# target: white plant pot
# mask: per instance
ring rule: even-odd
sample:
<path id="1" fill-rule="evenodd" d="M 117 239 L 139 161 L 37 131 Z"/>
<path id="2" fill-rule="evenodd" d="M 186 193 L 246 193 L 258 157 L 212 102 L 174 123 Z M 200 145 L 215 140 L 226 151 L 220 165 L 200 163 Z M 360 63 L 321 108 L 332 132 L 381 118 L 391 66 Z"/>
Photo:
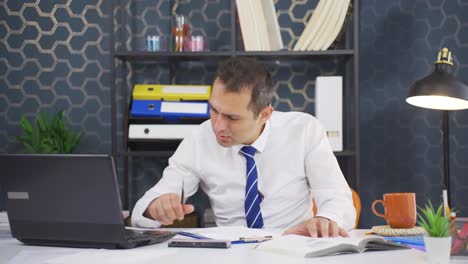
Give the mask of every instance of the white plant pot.
<path id="1" fill-rule="evenodd" d="M 450 256 L 452 237 L 434 237 L 424 236 L 424 239 L 427 259 L 429 264 L 448 264 L 450 260 Z"/>

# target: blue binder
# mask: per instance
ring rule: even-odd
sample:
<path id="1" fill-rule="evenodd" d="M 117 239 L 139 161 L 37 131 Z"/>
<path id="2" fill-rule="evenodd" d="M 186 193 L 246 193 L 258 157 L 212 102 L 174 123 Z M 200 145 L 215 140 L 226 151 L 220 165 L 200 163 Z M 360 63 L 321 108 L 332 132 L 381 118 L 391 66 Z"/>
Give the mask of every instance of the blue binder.
<path id="1" fill-rule="evenodd" d="M 131 115 L 134 117 L 163 117 L 165 120 L 170 121 L 178 120 L 180 118 L 209 118 L 209 105 L 207 101 L 171 101 L 149 100 L 133 100 L 131 110 Z"/>

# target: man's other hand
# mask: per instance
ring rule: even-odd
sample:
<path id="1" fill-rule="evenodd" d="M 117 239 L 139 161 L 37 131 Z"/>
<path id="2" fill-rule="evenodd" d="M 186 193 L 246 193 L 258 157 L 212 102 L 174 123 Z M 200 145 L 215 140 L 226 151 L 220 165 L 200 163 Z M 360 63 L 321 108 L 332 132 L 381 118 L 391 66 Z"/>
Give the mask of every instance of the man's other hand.
<path id="1" fill-rule="evenodd" d="M 343 229 L 337 225 L 337 223 L 333 221 L 323 217 L 313 217 L 285 231 L 283 235 L 292 234 L 314 237 L 338 237 L 336 236 L 349 237 L 348 233 Z"/>
<path id="2" fill-rule="evenodd" d="M 194 212 L 194 206 L 190 204 L 181 204 L 181 198 L 178 194 L 172 193 L 162 195 L 150 203 L 144 214 L 145 217 L 151 218 L 157 221 L 163 225 L 168 225 L 172 224 L 175 219 L 183 220 L 185 215 Z"/>

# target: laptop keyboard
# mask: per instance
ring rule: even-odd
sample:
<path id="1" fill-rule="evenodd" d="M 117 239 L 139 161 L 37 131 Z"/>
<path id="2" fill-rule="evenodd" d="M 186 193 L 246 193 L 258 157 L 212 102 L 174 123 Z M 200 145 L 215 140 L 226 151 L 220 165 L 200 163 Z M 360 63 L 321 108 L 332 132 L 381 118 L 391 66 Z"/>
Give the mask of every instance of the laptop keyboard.
<path id="1" fill-rule="evenodd" d="M 145 240 L 153 238 L 158 238 L 162 240 L 168 239 L 174 236 L 178 233 L 176 233 L 168 231 L 143 231 L 127 229 L 125 231 L 125 236 L 127 240 Z"/>

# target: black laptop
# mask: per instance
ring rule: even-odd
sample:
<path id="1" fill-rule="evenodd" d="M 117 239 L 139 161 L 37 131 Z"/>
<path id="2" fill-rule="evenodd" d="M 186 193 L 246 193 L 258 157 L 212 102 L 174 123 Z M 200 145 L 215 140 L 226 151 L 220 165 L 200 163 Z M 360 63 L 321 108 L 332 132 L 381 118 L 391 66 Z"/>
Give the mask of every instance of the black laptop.
<path id="1" fill-rule="evenodd" d="M 0 156 L 0 165 L 1 177 L 4 182 L 7 199 L 6 207 L 13 237 L 24 243 L 38 245 L 101 248 L 129 248 L 162 242 L 172 238 L 177 233 L 166 231 L 139 231 L 125 229 L 116 177 L 115 168 L 112 157 L 105 155 L 14 155 L 6 154 Z"/>

